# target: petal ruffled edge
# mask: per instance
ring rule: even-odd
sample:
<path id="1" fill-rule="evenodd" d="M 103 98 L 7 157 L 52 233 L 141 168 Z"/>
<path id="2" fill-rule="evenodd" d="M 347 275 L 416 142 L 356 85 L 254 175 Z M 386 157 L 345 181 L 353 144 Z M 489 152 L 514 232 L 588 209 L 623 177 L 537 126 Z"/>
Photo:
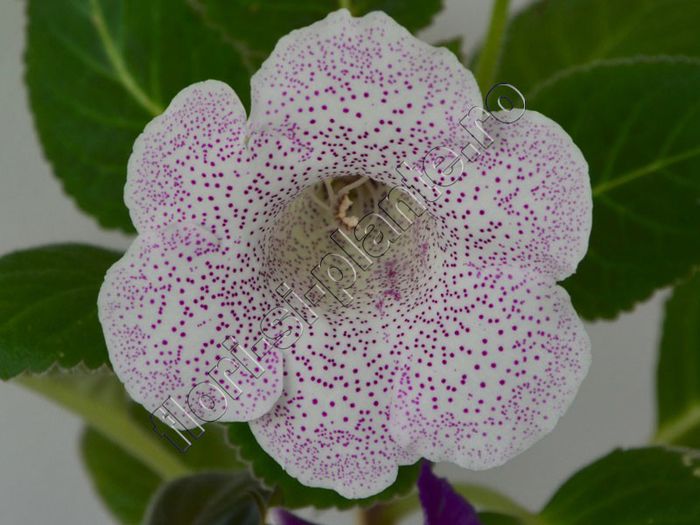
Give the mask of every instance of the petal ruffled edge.
<path id="1" fill-rule="evenodd" d="M 230 200 L 230 194 L 240 191 L 247 182 L 247 170 L 240 171 L 236 160 L 244 147 L 247 130 L 246 113 L 236 93 L 224 82 L 208 80 L 187 86 L 176 95 L 163 114 L 153 119 L 135 141 L 128 163 L 124 198 L 135 228 L 143 234 L 179 222 L 194 222 L 202 225 L 220 238 L 226 238 L 236 227 L 231 213 L 224 213 Z"/>
<path id="2" fill-rule="evenodd" d="M 561 416 L 566 412 L 590 366 L 590 341 L 566 291 L 549 278 L 511 268 L 501 269 L 452 271 L 444 280 L 444 292 L 439 300 L 415 319 L 413 331 L 415 350 L 406 355 L 401 380 L 395 384 L 391 412 L 391 431 L 396 441 L 407 450 L 418 453 L 432 461 L 450 461 L 468 469 L 479 470 L 498 466 L 526 449 L 552 430 Z"/>
<path id="3" fill-rule="evenodd" d="M 139 236 L 121 259 L 108 270 L 98 298 L 98 312 L 113 369 L 132 398 L 153 413 L 161 417 L 160 407 L 175 400 L 168 410 L 181 408 L 202 421 L 248 421 L 267 413 L 282 393 L 282 358 L 277 348 L 257 344 L 259 313 L 269 308 L 256 298 L 254 276 L 237 265 L 240 254 L 226 246 L 199 225 L 186 224 Z M 181 427 L 192 428 L 196 425 L 191 418 L 180 417 Z M 255 315 L 251 317 L 240 312 L 240 308 L 251 308 Z"/>

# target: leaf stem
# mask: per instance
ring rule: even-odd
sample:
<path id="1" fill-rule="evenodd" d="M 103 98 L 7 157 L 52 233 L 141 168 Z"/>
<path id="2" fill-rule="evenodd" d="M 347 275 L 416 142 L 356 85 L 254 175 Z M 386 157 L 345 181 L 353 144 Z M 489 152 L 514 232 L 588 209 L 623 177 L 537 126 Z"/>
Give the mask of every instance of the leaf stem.
<path id="1" fill-rule="evenodd" d="M 72 381 L 46 374 L 41 376 L 26 375 L 16 378 L 15 382 L 53 401 L 83 418 L 89 425 L 146 465 L 166 481 L 178 478 L 191 473 L 190 469 L 176 456 L 161 444 L 156 434 L 145 429 L 134 420 L 128 413 L 125 406 L 120 406 L 113 403 L 106 406 L 104 400 L 98 396 L 93 396 L 78 387 L 75 381 L 83 380 L 85 376 L 76 375 Z"/>
<path id="2" fill-rule="evenodd" d="M 475 76 L 478 84 L 482 91 L 488 90 L 494 81 L 497 66 L 500 58 L 504 34 L 508 13 L 510 0 L 495 0 L 492 8 L 490 24 L 484 45 L 479 56 L 475 71 Z"/>
<path id="3" fill-rule="evenodd" d="M 350 4 L 352 4 L 351 0 L 339 0 L 339 6 L 342 10 L 342 8 L 349 10 L 351 14 L 353 14 L 352 5 Z"/>
<path id="4" fill-rule="evenodd" d="M 655 436 L 652 439 L 651 443 L 660 445 L 667 444 L 682 444 L 681 438 L 690 433 L 696 427 L 700 424 L 700 405 L 693 405 L 686 409 L 681 415 L 675 419 L 660 425 Z"/>
<path id="5" fill-rule="evenodd" d="M 453 489 L 479 510 L 499 512 L 517 517 L 526 525 L 541 525 L 539 518 L 524 507 L 505 495 L 495 490 L 486 487 L 470 484 L 454 484 Z M 363 520 L 359 522 L 364 525 L 395 525 L 407 516 L 412 514 L 420 508 L 420 501 L 416 493 L 406 497 L 390 503 L 382 504 L 363 511 Z"/>
<path id="6" fill-rule="evenodd" d="M 508 496 L 500 492 L 493 489 L 473 484 L 455 484 L 453 487 L 455 491 L 461 495 L 479 510 L 492 511 L 511 515 L 519 518 L 524 524 L 533 525 L 539 523 L 537 516 Z"/>

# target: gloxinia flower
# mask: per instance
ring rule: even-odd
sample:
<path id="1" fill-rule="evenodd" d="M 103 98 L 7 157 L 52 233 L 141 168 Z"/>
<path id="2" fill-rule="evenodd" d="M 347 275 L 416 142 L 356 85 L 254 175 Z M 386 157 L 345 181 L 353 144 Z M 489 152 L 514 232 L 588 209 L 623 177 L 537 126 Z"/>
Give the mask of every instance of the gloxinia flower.
<path id="1" fill-rule="evenodd" d="M 492 143 L 474 158 L 475 140 L 461 120 L 483 102 L 474 78 L 449 51 L 422 43 L 381 12 L 355 19 L 344 9 L 284 37 L 251 81 L 252 105 L 249 118 L 235 93 L 222 82 L 206 81 L 184 89 L 138 139 L 129 162 L 125 200 L 139 235 L 123 258 L 108 272 L 99 297 L 99 312 L 114 370 L 134 400 L 180 429 L 205 421 L 247 421 L 260 445 L 292 476 L 309 486 L 330 488 L 351 499 L 373 495 L 394 482 L 399 465 L 410 465 L 422 457 L 478 470 L 502 464 L 550 431 L 572 400 L 590 362 L 589 341 L 565 291 L 555 283 L 573 273 L 586 250 L 591 223 L 591 194 L 586 162 L 567 134 L 550 119 L 529 110 L 513 124 L 480 117 Z M 436 151 L 471 154 L 432 169 Z M 171 418 L 178 406 L 191 414 Z"/>

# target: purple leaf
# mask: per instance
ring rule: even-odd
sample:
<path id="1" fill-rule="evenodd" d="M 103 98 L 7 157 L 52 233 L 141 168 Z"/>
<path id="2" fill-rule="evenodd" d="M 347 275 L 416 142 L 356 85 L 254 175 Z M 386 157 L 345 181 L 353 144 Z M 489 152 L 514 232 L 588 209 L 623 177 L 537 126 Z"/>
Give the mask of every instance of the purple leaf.
<path id="1" fill-rule="evenodd" d="M 480 525 L 475 509 L 461 496 L 454 491 L 448 481 L 433 475 L 430 462 L 423 463 L 418 483 L 419 495 L 425 518 L 425 525 L 443 525 L 448 523 L 452 525 Z"/>

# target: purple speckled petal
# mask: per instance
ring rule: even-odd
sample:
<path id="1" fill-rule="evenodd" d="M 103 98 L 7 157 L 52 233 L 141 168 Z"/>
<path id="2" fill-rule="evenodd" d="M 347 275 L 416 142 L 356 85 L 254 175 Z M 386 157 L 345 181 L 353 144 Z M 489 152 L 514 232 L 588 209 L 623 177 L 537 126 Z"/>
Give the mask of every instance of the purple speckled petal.
<path id="1" fill-rule="evenodd" d="M 252 133 L 272 130 L 288 138 L 309 160 L 306 169 L 336 176 L 366 174 L 389 184 L 401 183 L 394 169 L 403 162 L 411 166 L 422 166 L 424 156 L 432 147 L 449 146 L 458 151 L 468 140 L 468 134 L 458 122 L 470 108 L 481 104 L 481 95 L 473 77 L 447 49 L 433 47 L 417 39 L 384 13 L 374 12 L 360 18 L 352 18 L 347 10 L 339 10 L 309 27 L 294 31 L 280 40 L 272 54 L 251 80 L 252 98 L 250 125 Z"/>
<path id="2" fill-rule="evenodd" d="M 173 100 L 163 114 L 152 121 L 136 141 L 129 161 L 125 200 L 136 228 L 141 233 L 179 222 L 191 222 L 201 224 L 220 238 L 229 237 L 239 229 L 249 225 L 241 215 L 240 195 L 249 184 L 247 164 L 244 152 L 246 125 L 245 111 L 233 90 L 224 83 L 210 80 L 192 85 L 182 90 Z"/>
<path id="3" fill-rule="evenodd" d="M 282 392 L 282 359 L 278 350 L 271 348 L 262 360 L 266 372 L 258 380 L 254 376 L 257 372 L 246 358 L 241 360 L 253 370 L 249 373 L 221 344 L 228 335 L 233 335 L 250 350 L 258 334 L 255 322 L 245 317 L 236 317 L 236 305 L 243 302 L 253 309 L 267 308 L 251 281 L 253 277 L 241 261 L 245 256 L 224 245 L 198 225 L 179 224 L 155 233 L 144 234 L 134 242 L 124 257 L 109 270 L 99 296 L 99 313 L 113 367 L 133 399 L 152 412 L 170 396 L 183 407 L 189 406 L 193 413 L 205 420 L 237 421 L 253 419 L 267 413 Z M 221 385 L 220 390 L 204 385 L 195 389 L 188 400 L 187 396 L 193 386 L 203 382 L 212 384 L 211 377 Z M 222 360 L 223 367 L 206 374 Z M 231 380 L 243 391 L 239 396 Z"/>
<path id="4" fill-rule="evenodd" d="M 571 275 L 586 252 L 592 219 L 592 200 L 587 164 L 580 151 L 561 127 L 547 117 L 532 111 L 527 112 L 515 123 L 501 123 L 492 117 L 484 126 L 494 141 L 473 163 L 466 163 L 462 180 L 448 189 L 436 205 L 435 215 L 441 217 L 449 232 L 453 259 L 467 261 L 473 266 L 488 267 L 513 265 L 552 276 L 559 281 Z"/>
<path id="5" fill-rule="evenodd" d="M 391 417 L 391 433 L 401 445 L 433 461 L 449 461 L 474 470 L 498 466 L 527 448 L 552 429 L 572 400 L 588 368 L 590 360 L 590 341 L 572 307 L 567 293 L 550 278 L 512 268 L 476 270 L 462 266 L 445 270 L 439 299 L 426 307 L 413 324 L 409 351 L 403 353 L 405 363 L 401 379 L 395 386 Z"/>
<path id="6" fill-rule="evenodd" d="M 426 525 L 480 525 L 476 511 L 463 497 L 455 492 L 447 480 L 433 475 L 430 462 L 424 462 L 421 468 L 421 473 L 418 480 L 418 490 Z"/>
<path id="7" fill-rule="evenodd" d="M 321 319 L 307 333 L 303 344 L 298 344 L 286 354 L 284 393 L 273 409 L 260 419 L 250 422 L 251 429 L 261 446 L 280 463 L 287 472 L 307 485 L 333 489 L 349 499 L 370 496 L 389 486 L 396 478 L 399 464 L 412 464 L 419 459 L 419 455 L 403 451 L 390 436 L 388 416 L 397 355 L 391 344 L 381 343 L 382 332 L 365 319 L 334 324 Z"/>

